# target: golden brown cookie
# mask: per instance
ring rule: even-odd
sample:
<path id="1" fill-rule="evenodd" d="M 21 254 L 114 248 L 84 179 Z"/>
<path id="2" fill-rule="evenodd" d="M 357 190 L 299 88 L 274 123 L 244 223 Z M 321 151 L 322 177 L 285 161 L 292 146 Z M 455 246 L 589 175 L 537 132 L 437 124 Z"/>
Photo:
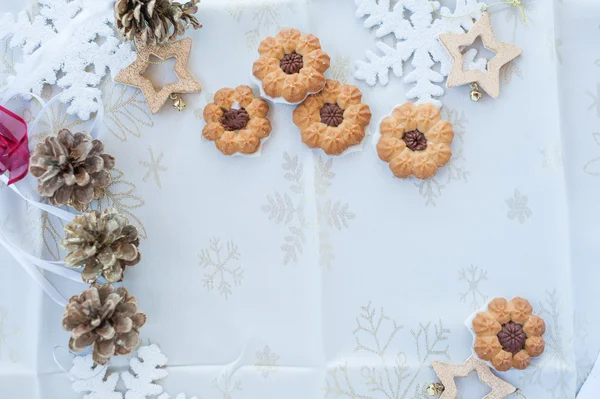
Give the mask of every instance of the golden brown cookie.
<path id="1" fill-rule="evenodd" d="M 274 37 L 268 37 L 261 42 L 258 49 L 260 56 L 253 64 L 253 76 L 259 80 L 265 93 L 273 99 L 281 98 L 290 103 L 298 103 L 304 100 L 308 94 L 321 91 L 324 87 L 326 82 L 324 74 L 330 65 L 330 57 L 322 49 L 318 38 L 311 34 L 303 34 L 295 29 L 283 29 Z"/>
<path id="2" fill-rule="evenodd" d="M 544 352 L 545 348 L 545 340 L 541 337 L 534 336 L 527 339 L 525 344 L 525 348 L 528 354 L 532 357 L 538 357 Z"/>
<path id="3" fill-rule="evenodd" d="M 492 360 L 494 356 L 498 354 L 502 348 L 498 339 L 497 336 L 489 336 L 485 337 L 477 337 L 474 345 L 474 349 L 479 358 L 483 360 Z"/>
<path id="4" fill-rule="evenodd" d="M 527 321 L 532 313 L 532 307 L 529 301 L 519 297 L 515 297 L 510 301 L 513 307 L 511 314 L 511 320 L 522 325 Z"/>
<path id="5" fill-rule="evenodd" d="M 531 358 L 529 354 L 524 350 L 522 350 L 513 356 L 513 367 L 519 370 L 523 370 L 527 368 L 531 363 Z"/>
<path id="6" fill-rule="evenodd" d="M 488 312 L 482 312 L 477 314 L 473 320 L 473 329 L 477 336 L 495 336 L 501 331 L 502 327 L 500 323 Z"/>
<path id="7" fill-rule="evenodd" d="M 522 370 L 530 365 L 532 357 L 536 357 L 542 354 L 545 347 L 545 343 L 542 337 L 546 328 L 544 320 L 539 315 L 532 315 L 532 306 L 527 300 L 517 297 L 509 302 L 503 298 L 496 298 L 488 303 L 488 311 L 478 313 L 472 322 L 472 327 L 476 337 L 473 349 L 479 358 L 483 360 L 491 360 L 495 368 L 499 371 L 507 371 L 512 367 Z"/>
<path id="8" fill-rule="evenodd" d="M 496 298 L 488 303 L 488 309 L 489 313 L 493 315 L 499 323 L 504 324 L 510 321 L 511 317 L 512 305 L 504 298 Z"/>
<path id="9" fill-rule="evenodd" d="M 225 155 L 232 155 L 236 153 L 253 154 L 260 148 L 261 139 L 268 137 L 272 129 L 270 122 L 267 118 L 269 107 L 267 102 L 260 98 L 256 98 L 250 86 L 240 86 L 234 89 L 224 88 L 215 93 L 214 102 L 205 107 L 203 114 L 206 125 L 203 129 L 203 135 L 207 140 L 214 141 L 217 148 Z"/>
<path id="10" fill-rule="evenodd" d="M 528 337 L 536 336 L 540 336 L 540 337 L 544 334 L 546 330 L 546 326 L 544 320 L 540 317 L 536 315 L 531 315 L 528 319 L 523 326 L 524 331 Z"/>
<path id="11" fill-rule="evenodd" d="M 337 81 L 327 80 L 323 90 L 306 98 L 293 112 L 293 121 L 301 130 L 302 141 L 311 148 L 321 148 L 327 155 L 339 155 L 349 148 L 362 142 L 365 135 L 365 130 L 371 119 L 371 112 L 368 105 L 361 103 L 362 95 L 357 87 L 349 85 L 343 85 Z"/>
<path id="12" fill-rule="evenodd" d="M 513 357 L 512 353 L 502 350 L 492 358 L 492 364 L 496 370 L 501 371 L 508 371 L 513 365 Z"/>
<path id="13" fill-rule="evenodd" d="M 454 136 L 452 126 L 449 122 L 442 120 L 439 108 L 429 103 L 417 106 L 408 102 L 394 109 L 391 115 L 384 118 L 380 124 L 381 137 L 378 142 L 377 149 L 380 159 L 388 163 L 391 170 L 397 178 L 406 178 L 412 175 L 420 179 L 426 179 L 435 175 L 439 169 L 448 163 L 452 155 L 450 146 Z M 354 102 L 353 93 L 344 93 L 343 101 Z"/>

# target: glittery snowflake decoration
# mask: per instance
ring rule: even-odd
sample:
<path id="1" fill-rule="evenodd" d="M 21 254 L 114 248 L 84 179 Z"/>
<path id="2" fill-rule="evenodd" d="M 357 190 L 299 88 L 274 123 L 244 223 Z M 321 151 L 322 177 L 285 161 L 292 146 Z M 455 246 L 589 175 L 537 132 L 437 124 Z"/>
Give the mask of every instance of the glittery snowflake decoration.
<path id="1" fill-rule="evenodd" d="M 483 4 L 475 0 L 456 0 L 456 7 L 453 13 L 446 7 L 441 7 L 440 2 L 425 0 L 355 0 L 357 7 L 356 16 L 360 18 L 367 17 L 364 22 L 364 26 L 369 29 L 378 26 L 375 31 L 376 37 L 381 39 L 392 34 L 395 40 L 395 46 L 391 46 L 380 40 L 376 44 L 379 54 L 372 51 L 366 53 L 367 62 L 358 61 L 355 77 L 373 86 L 379 81 L 384 87 L 387 83 L 390 68 L 396 77 L 403 77 L 405 67 L 410 58 L 412 69 L 404 78 L 404 82 L 414 85 L 405 96 L 409 99 L 416 99 L 418 103 L 431 102 L 441 107 L 441 102 L 435 98 L 442 96 L 444 92 L 441 84 L 448 75 L 452 65 L 451 59 L 438 40 L 441 33 L 464 33 L 472 27 L 474 18 L 478 17 Z M 466 65 L 470 68 L 484 69 L 487 64 L 483 59 L 475 60 L 476 50 L 472 49 L 467 53 Z M 443 19 L 440 15 L 448 17 Z M 471 16 L 462 17 L 467 14 Z"/>
<path id="2" fill-rule="evenodd" d="M 2 94 L 5 100 L 17 94 L 27 97 L 28 92 L 40 96 L 45 84 L 56 85 L 65 91 L 58 97 L 62 103 L 69 104 L 67 112 L 76 115 L 83 120 L 88 120 L 91 114 L 98 111 L 101 91 L 98 87 L 109 68 L 114 77 L 125 66 L 133 61 L 135 54 L 130 44 L 125 44 L 115 37 L 113 0 L 38 0 L 39 6 L 33 15 L 28 14 L 26 10 L 20 12 L 15 19 L 9 12 L 0 19 L 0 40 L 8 40 L 8 47 L 22 49 L 23 59 L 14 66 L 15 74 L 7 79 L 7 90 Z"/>
<path id="3" fill-rule="evenodd" d="M 166 368 L 167 358 L 156 345 L 141 346 L 137 353 L 137 357 L 133 357 L 130 361 L 130 370 L 121 374 L 109 372 L 109 366 L 99 366 L 94 363 L 91 355 L 74 357 L 73 366 L 69 372 L 73 390 L 78 393 L 85 393 L 83 399 L 144 399 L 148 397 L 155 397 L 159 399 L 170 399 L 171 396 L 163 392 L 163 388 L 157 381 L 165 378 L 169 375 Z M 117 385 L 121 377 L 126 389 L 124 394 L 117 390 Z M 174 399 L 186 399 L 186 394 L 180 393 Z M 195 396 L 189 399 L 197 399 Z"/>

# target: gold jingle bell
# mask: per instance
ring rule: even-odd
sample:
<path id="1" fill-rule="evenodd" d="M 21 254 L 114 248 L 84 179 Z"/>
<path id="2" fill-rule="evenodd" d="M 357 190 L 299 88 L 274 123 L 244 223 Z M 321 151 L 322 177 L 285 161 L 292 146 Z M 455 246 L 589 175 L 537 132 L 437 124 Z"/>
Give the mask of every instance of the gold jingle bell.
<path id="1" fill-rule="evenodd" d="M 182 98 L 175 94 L 171 94 L 170 97 L 173 101 L 173 106 L 179 111 L 183 111 L 186 107 L 186 105 Z"/>
<path id="2" fill-rule="evenodd" d="M 473 102 L 478 102 L 482 98 L 483 94 L 479 89 L 479 85 L 478 87 L 477 83 L 471 83 L 470 87 L 471 87 L 470 97 Z"/>
<path id="3" fill-rule="evenodd" d="M 440 383 L 431 383 L 426 389 L 426 393 L 430 396 L 437 396 L 441 394 L 444 390 L 444 386 Z"/>

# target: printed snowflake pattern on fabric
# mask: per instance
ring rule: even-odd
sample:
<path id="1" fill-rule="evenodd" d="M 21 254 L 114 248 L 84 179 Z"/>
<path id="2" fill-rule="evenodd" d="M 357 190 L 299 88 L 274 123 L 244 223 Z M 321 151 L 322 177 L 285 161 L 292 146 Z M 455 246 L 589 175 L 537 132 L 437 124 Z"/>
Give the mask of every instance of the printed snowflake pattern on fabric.
<path id="1" fill-rule="evenodd" d="M 542 167 L 553 170 L 560 170 L 563 164 L 562 149 L 560 145 L 554 144 L 548 146 L 542 150 L 539 151 L 543 159 L 542 162 Z"/>
<path id="2" fill-rule="evenodd" d="M 356 318 L 356 327 L 353 331 L 356 341 L 355 351 L 369 358 L 369 366 L 362 366 L 359 370 L 344 363 L 328 371 L 328 376 L 325 389 L 326 397 L 360 399 L 386 398 L 390 399 L 427 398 L 424 391 L 430 376 L 422 374 L 429 369 L 432 361 L 437 359 L 450 360 L 449 347 L 445 342 L 449 339 L 450 330 L 445 328 L 441 321 L 432 328 L 432 323 L 420 324 L 418 329 L 409 330 L 415 345 L 414 358 L 404 349 L 394 352 L 394 342 L 403 327 L 385 313 L 383 308 L 378 310 L 369 302 L 366 306 L 362 306 L 360 315 Z M 359 375 L 360 379 L 353 380 Z"/>
<path id="3" fill-rule="evenodd" d="M 285 180 L 290 183 L 290 193 L 281 193 L 277 191 L 272 195 L 267 195 L 267 204 L 262 205 L 261 208 L 268 216 L 269 220 L 273 221 L 278 224 L 284 224 L 289 229 L 289 234 L 285 236 L 284 241 L 281 248 L 284 253 L 284 264 L 297 263 L 298 259 L 303 253 L 306 242 L 306 237 L 304 231 L 306 224 L 304 209 L 305 191 L 303 176 L 304 166 L 297 156 L 292 157 L 286 152 L 284 155 L 284 161 L 282 165 Z M 291 197 L 296 197 L 300 200 L 297 206 Z"/>
<path id="4" fill-rule="evenodd" d="M 38 248 L 41 248 L 45 256 L 57 261 L 61 260 L 65 255 L 60 243 L 64 229 L 64 221 L 56 216 L 51 215 L 46 212 L 39 212 L 37 208 L 27 202 L 25 205 L 27 212 L 24 221 L 24 226 L 27 228 L 22 241 L 22 244 L 34 250 Z"/>
<path id="5" fill-rule="evenodd" d="M 460 301 L 464 303 L 470 300 L 470 308 L 474 311 L 480 308 L 487 300 L 488 296 L 482 293 L 480 286 L 481 282 L 487 280 L 487 271 L 473 265 L 468 268 L 464 268 L 459 271 L 459 281 L 465 281 L 468 285 L 468 289 L 460 293 Z"/>
<path id="6" fill-rule="evenodd" d="M 219 391 L 222 396 L 222 399 L 232 399 L 234 392 L 242 390 L 242 384 L 240 380 L 234 378 L 233 375 L 234 371 L 230 371 L 220 377 L 213 379 L 213 388 Z"/>
<path id="7" fill-rule="evenodd" d="M 141 90 L 120 84 L 116 84 L 111 80 L 107 79 L 102 86 L 104 106 L 104 117 L 103 124 L 108 130 L 113 135 L 122 142 L 126 142 L 129 136 L 138 138 L 142 136 L 142 131 L 146 131 L 154 126 L 152 115 L 147 106 Z"/>
<path id="8" fill-rule="evenodd" d="M 583 169 L 585 173 L 586 173 L 592 176 L 600 176 L 600 156 L 594 158 L 587 162 Z M 592 137 L 596 145 L 600 146 L 600 133 L 592 133 Z"/>
<path id="9" fill-rule="evenodd" d="M 154 181 L 159 189 L 162 188 L 160 177 L 160 173 L 168 171 L 167 167 L 162 165 L 164 155 L 162 151 L 156 158 L 153 151 L 149 146 L 148 151 L 149 149 L 150 161 L 140 160 L 139 162 L 140 166 L 142 166 L 148 170 L 142 179 L 145 183 L 146 182 L 151 179 Z"/>
<path id="10" fill-rule="evenodd" d="M 279 355 L 271 351 L 271 349 L 269 346 L 265 346 L 262 351 L 257 351 L 256 354 L 257 361 L 254 367 L 262 374 L 264 378 L 268 378 L 269 374 L 278 371 L 277 363 L 279 359 Z"/>
<path id="11" fill-rule="evenodd" d="M 572 338 L 566 337 L 563 326 L 567 324 L 567 320 L 561 317 L 561 305 L 557 290 L 546 291 L 546 299 L 540 305 L 539 315 L 544 318 L 547 328 L 544 338 L 546 342 L 546 348 L 544 354 L 538 359 L 533 362 L 531 367 L 524 371 L 520 378 L 524 388 L 530 384 L 541 386 L 548 392 L 548 398 L 557 399 L 565 399 L 573 397 L 575 379 L 570 376 L 576 372 L 572 368 Z"/>
<path id="12" fill-rule="evenodd" d="M 511 220 L 518 220 L 522 224 L 529 218 L 532 216 L 532 212 L 528 205 L 528 197 L 522 194 L 515 188 L 514 196 L 510 198 L 505 201 L 509 209 L 507 214 L 507 218 Z"/>
<path id="13" fill-rule="evenodd" d="M 262 2 L 254 0 L 232 0 L 227 7 L 227 11 L 236 22 L 241 23 L 244 15 L 245 11 L 252 15 L 251 27 L 253 23 L 254 28 L 245 32 L 246 44 L 249 49 L 256 49 L 261 39 L 269 34 L 273 35 L 282 28 L 280 22 L 282 12 L 293 13 L 297 12 L 297 6 L 306 2 L 298 0 L 291 0 L 279 3 Z"/>
<path id="14" fill-rule="evenodd" d="M 241 257 L 238 247 L 231 241 L 227 242 L 226 255 L 222 254 L 224 247 L 219 238 L 214 237 L 210 241 L 210 247 L 202 250 L 198 257 L 200 266 L 208 270 L 204 276 L 203 285 L 208 291 L 212 291 L 216 288 L 222 296 L 226 299 L 233 293 L 232 286 L 240 286 L 242 282 L 244 272 L 241 266 L 236 266 L 231 264 L 232 262 L 239 261 Z"/>
<path id="15" fill-rule="evenodd" d="M 441 7 L 440 3 L 421 0 L 355 0 L 357 7 L 356 16 L 360 18 L 367 17 L 364 22 L 364 26 L 369 29 L 378 26 L 375 31 L 376 38 L 382 39 L 393 34 L 395 46 L 390 46 L 382 40 L 376 43 L 379 54 L 369 50 L 366 54 L 367 61 L 357 61 L 355 77 L 374 87 L 378 80 L 384 87 L 388 82 L 390 68 L 396 77 L 404 77 L 405 83 L 414 85 L 405 96 L 411 100 L 416 99 L 418 103 L 431 102 L 441 107 L 441 103 L 437 98 L 443 95 L 444 91 L 441 84 L 448 75 L 452 65 L 451 58 L 438 40 L 441 33 L 464 33 L 472 27 L 474 19 L 479 18 L 479 12 L 467 17 L 459 17 L 481 9 L 483 4 L 475 0 L 457 0 L 455 11 L 451 12 L 447 7 Z M 479 61 L 473 62 L 475 54 L 471 51 L 469 65 L 479 68 L 485 67 L 486 63 Z M 404 76 L 404 69 L 411 57 L 412 70 Z M 434 12 L 434 8 L 439 13 L 452 18 L 441 18 Z M 439 63 L 439 70 L 435 65 Z"/>
<path id="16" fill-rule="evenodd" d="M 69 372 L 73 390 L 78 393 L 85 393 L 83 399 L 144 399 L 151 396 L 160 399 L 168 399 L 172 397 L 168 394 L 163 392 L 163 388 L 158 381 L 164 379 L 169 375 L 166 366 L 168 360 L 157 345 L 141 346 L 136 355 L 130 361 L 130 370 L 121 374 L 109 372 L 109 366 L 97 366 L 90 355 L 82 356 L 75 356 L 73 360 L 73 366 Z M 121 378 L 126 390 L 124 395 L 118 390 L 117 385 Z M 186 395 L 180 392 L 175 399 L 186 399 Z M 189 399 L 197 399 L 195 396 Z"/>
<path id="17" fill-rule="evenodd" d="M 60 94 L 60 101 L 69 105 L 67 112 L 78 116 L 81 120 L 88 120 L 91 114 L 99 111 L 101 94 L 99 87 L 108 67 L 114 76 L 125 66 L 133 61 L 135 54 L 130 44 L 123 43 L 115 36 L 113 2 L 109 0 L 38 0 L 39 8 L 35 15 L 31 16 L 25 11 L 20 12 L 16 19 L 10 14 L 5 14 L 0 21 L 0 40 L 11 39 L 8 43 L 11 48 L 21 48 L 24 54 L 23 61 L 15 63 L 14 68 L 15 74 L 7 79 L 9 90 L 3 94 L 5 99 L 17 94 L 25 96 L 28 92 L 41 96 L 44 84 L 55 85 L 66 90 Z"/>
<path id="18" fill-rule="evenodd" d="M 13 329 L 9 330 L 7 321 L 9 315 L 8 310 L 0 306 L 0 361 L 2 361 L 6 353 L 8 358 L 15 364 L 18 360 L 19 356 L 17 351 L 11 346 L 9 346 L 9 340 L 10 340 L 21 335 L 21 331 L 17 329 Z"/>
<path id="19" fill-rule="evenodd" d="M 332 199 L 328 192 L 336 175 L 333 171 L 333 159 L 330 158 L 326 160 L 318 155 L 314 155 L 314 168 L 315 190 L 317 196 L 317 215 L 320 228 L 319 235 L 320 264 L 322 268 L 331 269 L 335 257 L 333 244 L 330 235 L 330 231 L 341 231 L 349 228 L 351 220 L 355 219 L 355 214 L 350 211 L 350 205 L 341 200 Z"/>
<path id="20" fill-rule="evenodd" d="M 112 181 L 111 185 L 106 189 L 104 198 L 97 201 L 96 205 L 92 205 L 91 209 L 102 211 L 107 208 L 113 208 L 128 218 L 129 222 L 136 227 L 141 238 L 148 238 L 147 230 L 142 222 L 132 211 L 145 206 L 145 201 L 136 193 L 137 189 L 135 184 L 124 179 L 124 172 L 117 168 L 111 170 Z"/>
<path id="21" fill-rule="evenodd" d="M 591 99 L 592 100 L 588 108 L 589 111 L 594 111 L 599 118 L 600 118 L 600 84 L 599 82 L 596 89 L 596 93 L 591 92 L 593 91 L 587 90 L 585 92 Z"/>

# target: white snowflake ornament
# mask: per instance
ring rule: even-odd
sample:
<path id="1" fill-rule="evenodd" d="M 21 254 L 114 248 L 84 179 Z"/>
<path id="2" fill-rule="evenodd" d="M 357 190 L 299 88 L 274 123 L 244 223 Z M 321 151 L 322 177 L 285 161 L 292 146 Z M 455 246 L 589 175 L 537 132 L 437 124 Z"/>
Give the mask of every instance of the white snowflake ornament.
<path id="1" fill-rule="evenodd" d="M 456 0 L 456 7 L 453 14 L 447 7 L 441 7 L 440 2 L 427 0 L 354 0 L 357 6 L 356 17 L 361 18 L 367 16 L 363 25 L 369 29 L 379 25 L 375 32 L 377 38 L 382 38 L 393 33 L 395 40 L 395 48 L 381 41 L 376 42 L 376 46 L 381 55 L 369 50 L 366 54 L 367 62 L 358 61 L 355 77 L 374 87 L 378 80 L 384 87 L 387 83 L 390 68 L 396 77 L 403 77 L 405 65 L 412 56 L 411 66 L 414 68 L 404 77 L 404 82 L 414 84 L 405 96 L 409 99 L 416 99 L 418 103 L 431 102 L 441 108 L 441 103 L 437 98 L 443 95 L 444 91 L 441 85 L 451 68 L 451 59 L 439 41 L 440 33 L 464 33 L 472 27 L 474 18 L 479 17 L 482 4 L 476 0 Z M 472 52 L 467 55 L 469 67 L 485 68 L 485 60 L 474 60 L 475 54 Z M 434 67 L 439 63 L 439 71 Z M 441 18 L 440 14 L 450 18 Z M 471 16 L 460 17 L 468 14 Z"/>
<path id="2" fill-rule="evenodd" d="M 167 359 L 156 345 L 151 346 L 141 347 L 138 351 L 138 358 L 134 358 L 130 361 L 130 365 L 132 372 L 128 371 L 123 373 L 121 376 L 128 391 L 125 396 L 125 399 L 143 399 L 147 396 L 161 394 L 163 390 L 161 386 L 153 382 L 166 377 L 168 373 L 163 367 L 166 365 Z"/>
<path id="3" fill-rule="evenodd" d="M 167 377 L 168 373 L 166 366 L 168 360 L 157 345 L 141 346 L 137 352 L 137 356 L 130 359 L 130 370 L 120 374 L 116 373 L 107 375 L 109 367 L 96 365 L 91 355 L 74 357 L 73 367 L 69 370 L 69 375 L 73 382 L 72 387 L 75 392 L 84 393 L 83 399 L 146 399 L 150 397 L 160 399 L 172 399 L 170 395 L 163 392 L 163 388 L 158 381 Z M 120 377 L 126 389 L 124 395 L 116 389 Z M 180 393 L 174 399 L 186 399 L 187 395 Z M 195 396 L 189 399 L 197 399 Z"/>
<path id="4" fill-rule="evenodd" d="M 16 74 L 8 78 L 6 88 L 2 94 L 4 101 L 17 94 L 26 97 L 28 92 L 40 96 L 45 84 L 54 85 L 66 90 L 58 96 L 61 102 L 69 105 L 67 112 L 76 115 L 83 120 L 87 120 L 92 113 L 99 111 L 101 91 L 98 87 L 108 68 L 114 76 L 124 67 L 133 61 L 135 53 L 130 44 L 123 43 L 115 37 L 113 0 L 39 0 L 39 11 L 31 16 L 25 11 L 21 11 L 15 20 L 11 14 L 5 14 L 0 21 L 0 41 L 10 38 L 8 45 L 13 48 L 21 47 L 23 51 L 23 60 L 15 64 Z"/>
<path id="5" fill-rule="evenodd" d="M 97 366 L 92 358 L 92 354 L 86 356 L 76 356 L 73 360 L 73 366 L 70 372 L 70 376 L 73 381 L 72 386 L 73 390 L 78 393 L 85 393 L 83 399 L 123 399 L 122 393 L 116 392 L 116 386 L 119 380 L 119 373 L 112 374 L 106 378 L 108 366 Z"/>

